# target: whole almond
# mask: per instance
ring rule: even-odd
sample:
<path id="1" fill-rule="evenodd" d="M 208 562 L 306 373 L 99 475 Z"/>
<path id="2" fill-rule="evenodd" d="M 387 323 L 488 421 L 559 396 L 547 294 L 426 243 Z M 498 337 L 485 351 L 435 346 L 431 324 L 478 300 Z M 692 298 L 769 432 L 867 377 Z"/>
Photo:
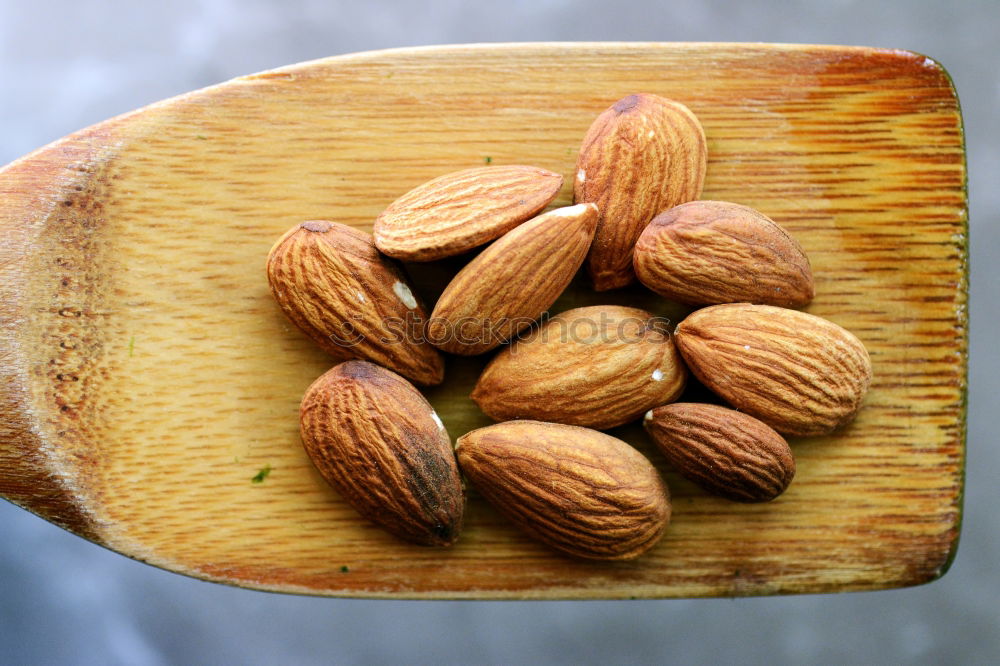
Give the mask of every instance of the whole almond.
<path id="1" fill-rule="evenodd" d="M 756 417 L 785 435 L 817 435 L 829 433 L 853 419 L 871 382 L 871 362 L 865 347 L 856 336 L 834 323 L 814 315 L 778 307 L 743 303 L 711 306 L 692 313 L 676 328 L 675 340 L 688 367 L 701 382 L 735 407 Z"/>
<path id="2" fill-rule="evenodd" d="M 530 336 L 501 351 L 484 370 L 470 396 L 489 417 L 502 421 L 524 418 L 605 429 L 617 426 L 636 419 L 649 409 L 675 400 L 683 390 L 687 375 L 667 328 L 667 322 L 645 311 L 621 306 L 594 306 L 569 310 L 554 317 Z"/>
<path id="3" fill-rule="evenodd" d="M 336 366 L 314 382 L 306 392 L 301 405 L 301 436 L 306 451 L 323 478 L 361 514 L 400 538 L 423 545 L 448 546 L 456 540 L 461 529 L 464 504 L 464 493 L 449 436 L 432 407 L 409 382 L 388 370 L 364 361 L 349 361 Z"/>
<path id="4" fill-rule="evenodd" d="M 551 547 L 580 558 L 606 560 L 634 559 L 653 546 L 662 535 L 670 519 L 670 503 L 667 488 L 654 467 L 644 456 L 621 440 L 596 431 L 578 427 L 531 421 L 512 421 L 475 430 L 459 438 L 456 451 L 462 471 L 480 494 L 520 529 Z"/>
<path id="5" fill-rule="evenodd" d="M 556 197 L 562 185 L 563 176 L 547 170 L 531 166 L 511 165 L 473 168 L 444 175 L 418 186 L 389 205 L 378 217 L 374 225 L 375 242 L 380 251 L 397 259 L 416 262 L 430 261 L 462 253 L 493 240 L 540 212 Z"/>
<path id="6" fill-rule="evenodd" d="M 499 346 L 527 327 L 555 302 L 568 285 L 584 260 L 593 237 L 598 212 L 592 203 L 551 210 L 517 227 L 492 244 L 462 269 L 450 282 L 437 302 L 427 327 L 428 340 L 445 351 L 465 355 L 480 354 Z"/>
<path id="7" fill-rule="evenodd" d="M 595 240 L 587 261 L 587 269 L 598 292 L 628 285 L 635 280 L 632 263 L 633 247 L 643 229 L 658 212 L 700 197 L 705 177 L 707 156 L 705 134 L 695 115 L 683 104 L 651 94 L 634 94 L 621 99 L 599 116 L 588 130 L 578 157 L 574 194 L 576 203 L 592 202 L 597 204 L 600 214 Z"/>
<path id="8" fill-rule="evenodd" d="M 272 293 L 286 316 L 324 350 L 338 360 L 366 359 L 393 370 L 420 384 L 433 385 L 443 381 L 444 364 L 440 353 L 408 330 L 422 327 L 427 318 L 425 309 L 397 264 L 377 251 L 369 234 L 342 224 L 319 220 L 298 224 L 281 237 L 270 250 L 267 261 L 267 275 Z"/>
<path id="9" fill-rule="evenodd" d="M 633 261 L 635 271 L 640 282 L 665 298 L 694 305 L 746 302 L 792 307 L 807 305 L 815 294 L 809 261 L 801 247 L 787 232 L 765 215 L 747 206 L 722 201 L 694 201 L 677 206 L 657 215 L 641 234 L 635 247 Z"/>
<path id="10" fill-rule="evenodd" d="M 795 473 L 794 459 L 788 443 L 774 430 L 754 417 L 723 406 L 692 403 L 675 403 L 652 409 L 644 420 L 644 427 L 665 457 L 680 474 L 709 492 L 738 502 L 761 502 L 773 500 L 788 487 Z"/>

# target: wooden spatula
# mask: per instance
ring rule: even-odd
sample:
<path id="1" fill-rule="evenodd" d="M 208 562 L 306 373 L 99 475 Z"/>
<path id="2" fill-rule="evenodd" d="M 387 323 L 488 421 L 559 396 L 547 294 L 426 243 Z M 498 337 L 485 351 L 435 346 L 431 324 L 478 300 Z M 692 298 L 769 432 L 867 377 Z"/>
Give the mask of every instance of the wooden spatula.
<path id="1" fill-rule="evenodd" d="M 689 597 L 863 590 L 919 584 L 943 575 L 955 550 L 960 522 L 965 427 L 967 214 L 963 133 L 956 92 L 941 65 L 912 52 L 866 48 L 717 44 L 531 44 L 441 47 L 363 53 L 301 64 L 232 81 L 163 102 L 76 133 L 11 164 L 0 173 L 0 438 L 0 494 L 44 518 L 122 554 L 190 576 L 258 589 L 339 596 L 493 598 Z M 703 198 L 735 201 L 760 209 L 791 231 L 811 257 L 818 293 L 809 309 L 856 332 L 872 353 L 875 383 L 856 422 L 832 437 L 792 441 L 799 472 L 788 493 L 768 505 L 740 505 L 707 496 L 674 474 L 636 428 L 617 430 L 661 467 L 674 495 L 674 519 L 663 542 L 637 561 L 613 564 L 571 561 L 523 537 L 471 492 L 465 531 L 455 548 L 440 550 L 406 545 L 359 518 L 317 475 L 299 444 L 297 410 L 301 394 L 332 362 L 286 322 L 269 295 L 263 268 L 270 243 L 297 221 L 324 217 L 368 229 L 379 212 L 404 191 L 442 173 L 485 164 L 533 164 L 568 176 L 556 204 L 569 204 L 576 153 L 585 130 L 599 111 L 631 92 L 651 92 L 681 101 L 698 114 L 708 137 L 709 165 Z M 445 385 L 428 393 L 454 438 L 487 422 L 467 396 L 483 359 L 450 360 Z M 686 311 L 637 289 L 595 295 L 580 281 L 553 310 L 602 301 L 636 304 L 677 319 Z M 411 267 L 430 300 L 455 266 Z"/>

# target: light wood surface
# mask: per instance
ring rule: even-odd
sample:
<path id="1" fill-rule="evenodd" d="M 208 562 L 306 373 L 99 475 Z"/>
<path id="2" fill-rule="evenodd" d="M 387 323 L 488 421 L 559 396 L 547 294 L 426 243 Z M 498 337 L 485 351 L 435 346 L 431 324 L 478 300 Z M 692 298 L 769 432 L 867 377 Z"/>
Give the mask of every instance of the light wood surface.
<path id="1" fill-rule="evenodd" d="M 477 598 L 605 598 L 755 595 L 887 588 L 924 583 L 944 573 L 959 534 L 965 435 L 967 258 L 964 144 L 958 103 L 948 75 L 937 63 L 911 52 L 843 47 L 701 44 L 544 44 L 443 47 L 366 53 L 312 62 L 236 80 L 161 103 L 79 132 L 0 171 L 0 494 L 46 519 L 131 557 L 191 576 L 253 588 L 341 596 Z M 465 532 L 449 551 L 408 545 L 363 522 L 315 473 L 299 442 L 297 409 L 303 391 L 331 362 L 284 319 L 268 292 L 263 266 L 269 247 L 291 224 L 322 217 L 369 229 L 378 213 L 401 193 L 441 173 L 486 164 L 534 164 L 567 177 L 555 205 L 570 204 L 576 150 L 593 118 L 616 99 L 633 92 L 653 92 L 688 104 L 704 125 L 710 154 L 704 197 L 750 204 L 792 232 L 811 258 L 818 294 L 807 310 L 843 325 L 863 339 L 874 361 L 874 385 L 856 422 L 835 436 L 791 441 L 799 469 L 790 489 L 773 504 L 741 505 L 710 497 L 676 475 L 636 426 L 615 430 L 662 468 L 674 497 L 674 518 L 663 541 L 641 559 L 626 563 L 579 563 L 529 541 L 470 491 Z M 485 359 L 449 358 L 445 385 L 427 392 L 454 438 L 487 422 L 467 396 Z M 638 288 L 597 295 L 578 280 L 552 310 L 609 302 L 639 306 L 676 320 L 687 311 Z M 429 303 L 461 262 L 411 269 Z"/>

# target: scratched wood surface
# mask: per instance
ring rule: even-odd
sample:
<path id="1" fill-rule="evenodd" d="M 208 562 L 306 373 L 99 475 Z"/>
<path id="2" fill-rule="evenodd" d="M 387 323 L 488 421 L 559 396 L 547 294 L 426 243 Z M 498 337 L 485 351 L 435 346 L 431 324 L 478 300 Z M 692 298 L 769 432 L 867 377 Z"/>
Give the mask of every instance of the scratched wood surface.
<path id="1" fill-rule="evenodd" d="M 966 192 L 962 126 L 955 90 L 941 65 L 912 52 L 844 47 L 694 44 L 545 44 L 432 48 L 367 53 L 312 62 L 236 80 L 158 104 L 87 129 L 30 155 L 0 171 L 0 495 L 70 530 L 138 560 L 200 578 L 267 590 L 349 596 L 476 598 L 604 598 L 750 595 L 875 589 L 919 584 L 943 575 L 956 548 L 961 513 L 966 375 Z M 708 139 L 709 163 L 704 197 L 736 201 L 761 209 L 792 232 L 811 256 L 818 292 L 809 309 L 856 332 L 872 353 L 875 382 L 856 423 L 832 437 L 792 440 L 799 472 L 788 492 L 768 505 L 739 505 L 710 497 L 676 476 L 635 426 L 616 430 L 661 467 L 674 495 L 674 519 L 663 541 L 636 562 L 609 564 L 570 561 L 522 537 L 471 491 L 464 535 L 450 551 L 404 545 L 359 519 L 313 470 L 298 441 L 297 407 L 303 391 L 331 362 L 283 319 L 268 292 L 262 264 L 273 240 L 297 221 L 323 217 L 366 228 L 397 195 L 441 173 L 486 164 L 534 164 L 567 176 L 557 205 L 569 204 L 576 151 L 591 120 L 617 98 L 641 90 L 683 101 L 701 118 Z M 446 384 L 428 393 L 454 438 L 486 421 L 466 396 L 484 359 L 449 359 Z M 639 305 L 676 320 L 686 311 L 639 289 L 595 295 L 579 280 L 553 309 L 612 301 Z M 411 268 L 429 302 L 461 262 Z"/>

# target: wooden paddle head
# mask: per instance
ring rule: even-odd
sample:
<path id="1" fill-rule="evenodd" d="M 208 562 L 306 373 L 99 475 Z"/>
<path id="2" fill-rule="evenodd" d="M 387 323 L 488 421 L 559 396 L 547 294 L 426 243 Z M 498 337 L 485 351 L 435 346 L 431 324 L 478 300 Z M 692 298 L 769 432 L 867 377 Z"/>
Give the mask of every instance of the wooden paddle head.
<path id="1" fill-rule="evenodd" d="M 258 589 L 338 596 L 465 598 L 606 598 L 752 595 L 875 589 L 924 583 L 944 573 L 959 534 L 965 433 L 967 260 L 965 169 L 962 124 L 954 87 L 940 64 L 915 53 L 870 48 L 715 44 L 524 44 L 403 49 L 331 58 L 250 76 L 166 101 L 79 132 L 13 163 L 0 172 L 0 494 L 60 526 L 138 560 L 191 576 Z M 450 550 L 407 545 L 359 518 L 315 472 L 298 439 L 298 404 L 305 389 L 331 361 L 285 320 L 269 294 L 262 266 L 272 241 L 298 221 L 326 218 L 368 229 L 379 212 L 400 194 L 442 173 L 485 164 L 532 164 L 567 176 L 556 205 L 569 204 L 579 142 L 594 117 L 617 99 L 634 91 L 655 93 L 687 104 L 704 124 L 710 158 L 703 198 L 740 202 L 765 212 L 799 239 L 812 261 L 817 294 L 808 309 L 858 334 L 872 355 L 875 381 L 856 422 L 833 436 L 792 441 L 798 472 L 788 492 L 768 505 L 742 505 L 710 497 L 674 473 L 637 427 L 615 430 L 660 466 L 673 492 L 674 518 L 665 538 L 640 560 L 611 564 L 573 561 L 522 536 L 470 490 L 464 534 Z M 454 438 L 488 422 L 467 396 L 485 360 L 449 358 L 446 383 L 426 393 Z M 638 288 L 600 295 L 575 282 L 552 310 L 608 301 L 639 305 L 676 321 L 688 311 Z M 412 277 L 430 302 L 458 266 L 446 263 L 413 268 Z"/>

